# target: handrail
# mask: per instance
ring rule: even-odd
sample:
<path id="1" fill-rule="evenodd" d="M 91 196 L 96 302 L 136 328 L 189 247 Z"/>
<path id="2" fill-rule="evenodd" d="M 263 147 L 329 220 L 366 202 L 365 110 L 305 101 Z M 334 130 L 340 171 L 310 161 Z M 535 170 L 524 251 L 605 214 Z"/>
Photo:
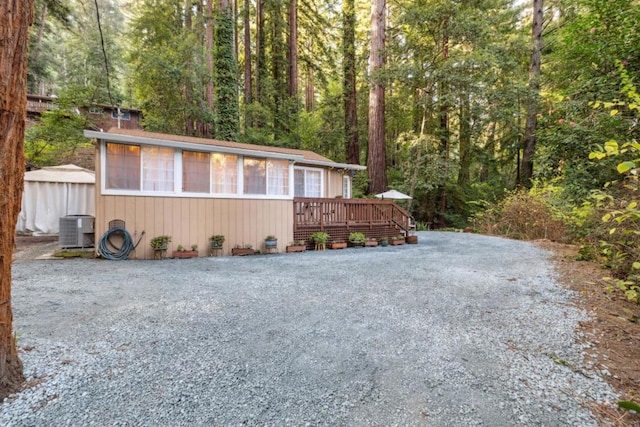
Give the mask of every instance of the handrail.
<path id="1" fill-rule="evenodd" d="M 304 198 L 294 198 L 294 231 L 303 228 L 318 228 L 323 231 L 326 227 L 342 226 L 347 227 L 355 226 L 397 226 L 408 235 L 412 216 L 405 210 L 397 205 L 391 200 L 378 199 Z"/>

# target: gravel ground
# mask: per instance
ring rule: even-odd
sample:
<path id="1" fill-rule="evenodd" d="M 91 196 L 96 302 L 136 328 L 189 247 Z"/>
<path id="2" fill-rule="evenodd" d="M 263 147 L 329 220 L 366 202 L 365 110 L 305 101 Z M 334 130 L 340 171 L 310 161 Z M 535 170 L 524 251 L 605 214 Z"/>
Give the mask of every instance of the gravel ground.
<path id="1" fill-rule="evenodd" d="M 229 425 L 530 426 L 597 426 L 588 408 L 592 402 L 613 402 L 616 396 L 599 375 L 583 364 L 583 354 L 590 351 L 574 330 L 587 315 L 573 304 L 571 292 L 558 285 L 549 260 L 551 254 L 528 243 L 470 234 L 421 232 L 419 245 L 261 256 L 152 261 L 48 260 L 14 262 L 14 318 L 26 374 L 32 386 L 0 403 L 0 426 L 96 425 L 131 426 Z"/>

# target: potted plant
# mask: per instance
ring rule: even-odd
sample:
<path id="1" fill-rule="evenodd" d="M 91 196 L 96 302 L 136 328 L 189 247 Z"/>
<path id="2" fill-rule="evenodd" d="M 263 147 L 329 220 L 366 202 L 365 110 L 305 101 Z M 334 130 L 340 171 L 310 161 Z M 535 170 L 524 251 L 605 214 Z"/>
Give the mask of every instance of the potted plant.
<path id="1" fill-rule="evenodd" d="M 352 247 L 360 247 L 364 246 L 366 239 L 365 235 L 363 233 L 359 232 L 351 232 L 349 235 L 348 239 Z"/>
<path id="2" fill-rule="evenodd" d="M 221 255 L 223 247 L 223 245 L 225 241 L 225 236 L 223 235 L 213 235 L 209 237 L 210 244 L 209 251 L 209 255 L 212 256 L 217 256 Z"/>
<path id="3" fill-rule="evenodd" d="M 154 259 L 160 259 L 165 256 L 169 241 L 171 243 L 171 237 L 167 235 L 160 235 L 162 236 L 157 236 L 151 239 L 150 245 L 154 251 Z"/>
<path id="4" fill-rule="evenodd" d="M 241 245 L 237 244 L 233 249 L 232 247 L 232 255 L 235 256 L 239 256 L 252 255 L 256 252 L 253 249 L 251 244 L 245 244 Z"/>
<path id="5" fill-rule="evenodd" d="M 405 237 L 406 244 L 417 244 L 418 242 L 418 236 L 414 234 L 410 234 Z"/>
<path id="6" fill-rule="evenodd" d="M 267 236 L 264 241 L 265 249 L 269 250 L 272 249 L 277 249 L 277 239 L 275 236 L 271 235 Z"/>
<path id="7" fill-rule="evenodd" d="M 380 245 L 384 247 L 389 245 L 389 241 L 388 237 L 384 236 L 382 237 L 381 237 L 379 241 Z"/>
<path id="8" fill-rule="evenodd" d="M 389 239 L 389 243 L 392 245 L 403 245 L 405 244 L 405 240 L 404 236 L 400 235 L 392 237 Z"/>
<path id="9" fill-rule="evenodd" d="M 367 237 L 365 241 L 365 247 L 374 247 L 378 246 L 379 242 L 376 238 L 371 237 Z"/>
<path id="10" fill-rule="evenodd" d="M 213 235 L 209 237 L 210 244 L 210 248 L 213 249 L 222 249 L 223 245 L 225 241 L 225 236 L 223 235 Z"/>
<path id="11" fill-rule="evenodd" d="M 339 249 L 343 249 L 347 247 L 347 242 L 343 240 L 337 239 L 335 240 L 333 240 L 330 245 L 330 249 L 335 249 L 333 250 Z"/>
<path id="12" fill-rule="evenodd" d="M 191 258 L 198 257 L 197 244 L 193 244 L 192 246 L 191 244 L 191 250 L 186 250 L 182 245 L 178 245 L 177 250 L 173 251 L 172 253 L 172 257 L 181 259 L 184 258 Z"/>
<path id="13" fill-rule="evenodd" d="M 319 231 L 314 233 L 310 236 L 310 240 L 315 243 L 315 250 L 324 250 L 326 249 L 326 245 L 330 238 L 329 234 L 323 231 Z"/>
<path id="14" fill-rule="evenodd" d="M 306 245 L 304 240 L 296 240 L 298 241 L 293 241 L 289 243 L 289 244 L 286 248 L 286 252 L 290 253 L 291 252 L 305 252 L 306 250 Z"/>

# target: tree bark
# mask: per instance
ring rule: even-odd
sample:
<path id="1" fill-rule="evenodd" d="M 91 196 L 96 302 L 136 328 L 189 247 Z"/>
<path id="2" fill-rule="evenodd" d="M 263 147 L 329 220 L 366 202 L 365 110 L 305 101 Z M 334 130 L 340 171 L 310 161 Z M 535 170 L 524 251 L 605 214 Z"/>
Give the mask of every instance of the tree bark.
<path id="1" fill-rule="evenodd" d="M 537 106 L 540 88 L 541 58 L 542 42 L 543 20 L 543 0 L 533 0 L 533 27 L 532 31 L 533 47 L 530 62 L 529 89 L 529 98 L 527 106 L 526 120 L 524 138 L 524 151 L 518 184 L 527 188 L 531 188 L 531 180 L 533 176 L 533 156 L 534 158 L 537 139 L 536 135 L 537 127 Z"/>
<path id="2" fill-rule="evenodd" d="M 315 110 L 315 78 L 314 69 L 311 64 L 307 64 L 306 71 L 305 101 L 305 109 L 307 112 L 311 112 Z"/>
<path id="3" fill-rule="evenodd" d="M 358 136 L 357 109 L 355 50 L 355 27 L 356 21 L 354 0 L 343 0 L 343 87 L 345 111 L 345 127 L 347 162 L 353 164 L 360 164 L 360 159 Z"/>
<path id="4" fill-rule="evenodd" d="M 464 187 L 470 184 L 471 151 L 471 115 L 470 96 L 468 93 L 464 93 L 460 100 L 460 124 L 459 147 L 459 156 L 460 156 L 457 185 Z"/>
<path id="5" fill-rule="evenodd" d="M 387 187 L 385 135 L 385 88 L 380 73 L 384 65 L 385 31 L 386 19 L 385 21 L 386 5 L 386 0 L 372 0 L 371 19 L 371 39 L 369 65 L 370 75 L 369 112 L 368 149 L 367 168 L 369 180 L 368 192 L 372 194 L 386 191 Z"/>
<path id="6" fill-rule="evenodd" d="M 266 100 L 267 92 L 266 86 L 267 82 L 266 46 L 265 31 L 265 0 L 257 0 L 257 17 L 256 40 L 256 78 L 255 89 L 256 93 L 255 100 L 264 106 Z M 254 123 L 254 126 L 259 127 L 263 124 L 257 118 Z"/>
<path id="7" fill-rule="evenodd" d="M 288 65 L 289 69 L 288 78 L 288 94 L 294 103 L 294 106 L 297 105 L 298 93 L 298 36 L 297 5 L 297 0 L 290 0 L 289 9 L 289 20 L 288 24 L 289 28 L 288 43 L 289 43 L 288 58 Z"/>
<path id="8" fill-rule="evenodd" d="M 449 155 L 449 142 L 450 138 L 449 127 L 449 119 L 448 92 L 443 82 L 438 88 L 439 96 L 441 104 L 439 121 L 440 145 L 441 156 L 443 160 L 443 168 L 441 176 L 441 183 L 438 189 L 438 193 L 439 205 L 437 214 L 441 226 L 445 226 L 445 216 L 447 200 L 447 182 Z M 449 58 L 449 47 L 448 26 L 449 18 L 445 17 L 443 21 L 443 37 L 442 60 L 444 64 Z"/>
<path id="9" fill-rule="evenodd" d="M 23 145 L 26 120 L 27 51 L 29 27 L 33 21 L 33 0 L 6 0 L 0 3 L 0 189 L 0 273 L 0 399 L 19 388 L 24 379 L 22 363 L 19 359 L 12 324 L 11 282 L 11 268 L 15 239 L 15 228 L 21 205 L 25 164 Z"/>
<path id="10" fill-rule="evenodd" d="M 252 103 L 253 88 L 252 84 L 251 49 L 251 39 L 250 16 L 250 10 L 251 0 L 244 0 L 244 13 L 243 17 L 244 21 L 244 104 L 248 105 Z M 249 122 L 245 121 L 245 126 L 249 127 Z M 245 115 L 245 120 L 247 120 L 248 115 Z"/>
<path id="11" fill-rule="evenodd" d="M 184 0 L 184 24 L 185 30 L 188 34 L 192 31 L 192 14 L 191 10 L 192 4 L 192 0 Z M 193 135 L 194 129 L 194 124 L 190 112 L 186 110 L 185 115 L 185 131 L 186 135 Z M 185 77 L 184 88 L 185 101 L 186 105 L 191 106 L 192 102 L 191 85 L 189 79 Z M 189 61 L 186 65 L 188 69 L 191 65 Z"/>

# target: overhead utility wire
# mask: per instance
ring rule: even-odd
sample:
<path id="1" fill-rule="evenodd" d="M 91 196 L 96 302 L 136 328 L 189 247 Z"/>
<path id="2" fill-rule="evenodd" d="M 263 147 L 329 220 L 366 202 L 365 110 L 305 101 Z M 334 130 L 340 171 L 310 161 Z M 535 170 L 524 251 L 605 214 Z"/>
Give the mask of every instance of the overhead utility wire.
<path id="1" fill-rule="evenodd" d="M 110 78 L 108 60 L 106 51 L 105 47 L 103 34 L 101 26 L 99 8 L 98 4 L 98 0 L 94 0 L 95 5 L 96 9 L 97 22 L 100 35 L 101 45 L 104 58 L 106 72 L 107 82 L 107 89 L 110 102 L 111 106 L 114 106 L 110 88 Z"/>

